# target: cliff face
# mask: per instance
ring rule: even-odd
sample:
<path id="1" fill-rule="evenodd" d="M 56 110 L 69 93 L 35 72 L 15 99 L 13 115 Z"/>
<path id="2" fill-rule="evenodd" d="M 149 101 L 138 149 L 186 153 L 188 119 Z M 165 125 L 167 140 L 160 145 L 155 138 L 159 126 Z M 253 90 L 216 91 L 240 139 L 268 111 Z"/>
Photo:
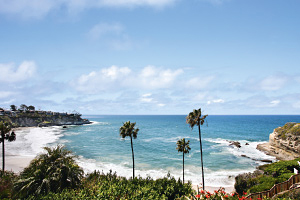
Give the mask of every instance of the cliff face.
<path id="1" fill-rule="evenodd" d="M 33 127 L 37 126 L 41 127 L 46 126 L 50 126 L 71 125 L 77 125 L 90 124 L 89 120 L 85 119 L 82 119 L 80 115 L 69 115 L 65 114 L 65 115 L 60 114 L 54 115 L 39 114 L 33 113 L 35 114 L 29 113 L 24 113 L 14 116 L 5 116 L 7 122 L 7 119 L 17 127 Z"/>
<path id="2" fill-rule="evenodd" d="M 257 148 L 258 149 L 265 152 L 270 155 L 275 156 L 277 159 L 282 160 L 289 160 L 294 159 L 300 157 L 300 123 L 288 123 L 281 127 L 277 128 L 270 134 L 268 143 L 258 145 Z"/>

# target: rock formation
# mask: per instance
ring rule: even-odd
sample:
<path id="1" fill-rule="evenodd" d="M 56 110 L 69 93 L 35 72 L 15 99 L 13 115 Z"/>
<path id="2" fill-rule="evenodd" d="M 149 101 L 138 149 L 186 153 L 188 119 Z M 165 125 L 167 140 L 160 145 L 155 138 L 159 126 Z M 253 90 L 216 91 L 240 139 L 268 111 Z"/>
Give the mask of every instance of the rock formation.
<path id="1" fill-rule="evenodd" d="M 40 126 L 38 127 L 52 126 L 73 125 L 79 125 L 88 124 L 91 122 L 90 121 L 86 119 L 82 119 L 80 114 L 55 113 L 51 112 L 47 113 L 48 112 L 40 112 L 40 113 L 36 111 L 37 112 L 19 113 L 15 115 L 10 115 L 0 116 L 0 121 L 7 121 L 11 123 L 14 127 L 33 127 Z"/>
<path id="2" fill-rule="evenodd" d="M 283 126 L 284 127 L 279 127 L 275 129 L 274 129 L 273 133 L 270 134 L 268 143 L 260 144 L 257 147 L 257 149 L 261 150 L 269 155 L 274 156 L 279 160 L 291 160 L 300 157 L 300 123 L 288 123 Z"/>

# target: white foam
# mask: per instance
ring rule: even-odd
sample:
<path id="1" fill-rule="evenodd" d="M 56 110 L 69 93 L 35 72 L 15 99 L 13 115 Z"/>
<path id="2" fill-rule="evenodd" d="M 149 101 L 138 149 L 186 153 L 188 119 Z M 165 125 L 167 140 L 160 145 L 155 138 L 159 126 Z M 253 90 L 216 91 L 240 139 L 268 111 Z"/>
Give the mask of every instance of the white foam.
<path id="1" fill-rule="evenodd" d="M 89 121 L 92 123 L 88 124 L 83 124 L 87 126 L 94 125 L 109 125 L 109 123 L 107 122 L 103 122 L 93 121 Z"/>
<path id="2" fill-rule="evenodd" d="M 234 155 L 235 156 L 239 157 L 246 156 L 247 158 L 259 161 L 260 160 L 269 160 L 276 161 L 276 158 L 272 156 L 267 155 L 263 152 L 256 149 L 257 145 L 260 144 L 265 143 L 263 142 L 252 142 L 245 140 L 236 140 L 242 145 L 240 146 L 242 147 L 238 148 L 233 145 L 230 146 L 230 144 L 229 140 L 224 139 L 220 138 L 214 139 L 209 138 L 204 140 L 206 140 L 206 141 L 217 144 L 217 147 L 222 147 L 222 151 L 220 152 L 213 152 L 210 154 L 227 154 L 229 153 Z M 247 143 L 248 145 L 245 144 Z"/>
<path id="3" fill-rule="evenodd" d="M 43 147 L 48 146 L 51 144 L 56 143 L 62 135 L 62 128 L 60 127 L 45 127 L 43 128 L 37 127 L 33 128 L 28 128 L 18 129 L 15 131 L 16 135 L 16 140 L 12 142 L 6 142 L 6 156 L 35 156 L 40 153 L 43 152 Z"/>
<path id="4" fill-rule="evenodd" d="M 132 177 L 132 169 L 131 162 L 123 162 L 119 165 L 111 163 L 101 162 L 94 159 L 87 159 L 81 156 L 78 159 L 78 164 L 83 168 L 86 173 L 90 173 L 95 170 L 104 171 L 102 172 L 107 173 L 111 170 L 121 176 L 128 178 Z M 251 168 L 244 170 L 237 169 L 225 170 L 221 170 L 213 171 L 205 168 L 205 181 L 207 186 L 218 187 L 233 187 L 235 181 L 234 177 L 239 174 L 248 172 L 253 170 L 256 168 Z M 154 179 L 162 178 L 166 176 L 170 172 L 172 176 L 178 179 L 182 179 L 182 168 L 169 167 L 166 169 L 148 169 L 149 165 L 144 166 L 141 164 L 136 164 L 135 175 L 145 178 L 149 176 Z M 201 171 L 201 167 L 196 166 L 192 165 L 185 165 L 185 180 L 190 181 L 194 184 L 200 185 L 202 181 Z"/>

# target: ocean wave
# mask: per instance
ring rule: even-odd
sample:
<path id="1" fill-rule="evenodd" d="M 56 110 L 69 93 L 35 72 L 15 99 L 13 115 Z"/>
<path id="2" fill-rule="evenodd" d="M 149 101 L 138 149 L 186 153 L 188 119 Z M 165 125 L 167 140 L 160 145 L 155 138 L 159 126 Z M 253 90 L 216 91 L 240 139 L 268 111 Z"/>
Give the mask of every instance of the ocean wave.
<path id="1" fill-rule="evenodd" d="M 216 152 L 214 151 L 209 154 L 215 155 L 219 154 L 221 155 L 228 154 L 228 153 L 233 155 L 237 157 L 244 157 L 256 161 L 260 162 L 260 160 L 267 160 L 276 161 L 276 158 L 272 156 L 267 155 L 263 152 L 256 149 L 257 145 L 265 142 L 253 142 L 245 140 L 237 140 L 241 145 L 240 149 L 232 145 L 230 147 L 230 140 L 219 138 L 214 139 L 210 138 L 207 138 L 206 141 L 217 144 L 216 147 L 218 147 L 222 149 L 222 151 Z"/>
<path id="2" fill-rule="evenodd" d="M 51 146 L 51 144 L 54 144 L 59 141 L 59 139 L 63 136 L 62 132 L 62 127 L 56 126 L 52 127 L 47 127 L 39 128 L 41 127 L 30 128 L 26 128 L 18 129 L 15 131 L 16 135 L 16 141 L 9 143 L 7 143 L 6 148 L 6 155 L 9 156 L 35 156 L 38 154 L 44 152 L 43 147 L 47 146 Z"/>
<path id="3" fill-rule="evenodd" d="M 102 172 L 107 173 L 111 170 L 121 176 L 128 178 L 132 177 L 132 168 L 130 162 L 122 162 L 120 165 L 116 164 L 97 161 L 96 159 L 87 159 L 82 156 L 80 156 L 77 161 L 79 165 L 84 169 L 85 173 L 90 173 L 96 170 Z M 218 187 L 232 187 L 235 181 L 234 177 L 240 174 L 255 170 L 253 167 L 248 169 L 242 170 L 238 169 L 222 170 L 212 170 L 205 168 L 205 182 L 207 186 Z M 154 179 L 163 178 L 169 173 L 177 179 L 182 179 L 182 168 L 169 167 L 166 169 L 151 169 L 139 168 L 139 164 L 137 164 L 135 171 L 136 176 L 139 176 L 145 178 L 149 176 Z M 191 181 L 193 185 L 198 185 L 202 182 L 201 169 L 199 166 L 189 165 L 185 165 L 185 181 Z"/>
<path id="4" fill-rule="evenodd" d="M 110 123 L 106 122 L 90 121 L 92 123 L 88 124 L 84 124 L 85 126 L 98 125 L 110 125 Z"/>

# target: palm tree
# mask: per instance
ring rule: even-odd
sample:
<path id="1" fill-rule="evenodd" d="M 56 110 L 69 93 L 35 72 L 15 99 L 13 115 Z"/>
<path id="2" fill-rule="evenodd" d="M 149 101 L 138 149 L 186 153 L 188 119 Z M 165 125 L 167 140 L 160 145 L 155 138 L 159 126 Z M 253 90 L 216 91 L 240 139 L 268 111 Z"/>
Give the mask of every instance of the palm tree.
<path id="1" fill-rule="evenodd" d="M 191 149 L 189 146 L 189 141 L 190 143 L 189 139 L 186 143 L 185 138 L 182 139 L 177 141 L 177 148 L 175 148 L 179 151 L 177 152 L 183 152 L 183 184 L 184 182 L 184 154 L 189 153 L 189 149 L 190 151 Z"/>
<path id="2" fill-rule="evenodd" d="M 61 192 L 65 188 L 75 188 L 79 186 L 84 173 L 82 169 L 75 163 L 75 156 L 71 154 L 72 152 L 67 150 L 65 147 L 59 145 L 59 146 L 53 148 L 43 147 L 46 153 L 39 155 L 32 161 L 28 167 L 24 169 L 20 175 L 20 179 L 16 183 L 16 189 L 18 197 L 22 199 L 27 197 L 31 195 L 36 195 L 36 196 L 50 192 Z"/>
<path id="3" fill-rule="evenodd" d="M 1 134 L 0 143 L 2 143 L 2 168 L 4 173 L 5 167 L 5 140 L 8 140 L 10 142 L 14 141 L 16 138 L 16 136 L 14 132 L 10 132 L 11 130 L 11 126 L 6 122 L 1 121 L 0 124 L 0 128 Z"/>
<path id="4" fill-rule="evenodd" d="M 194 108 L 193 112 L 190 112 L 186 118 L 186 124 L 187 122 L 190 126 L 192 130 L 195 125 L 198 126 L 199 136 L 200 147 L 201 157 L 202 176 L 202 182 L 203 190 L 205 190 L 204 177 L 203 160 L 202 144 L 201 139 L 201 131 L 200 126 L 204 124 L 206 117 L 209 115 L 202 115 L 201 112 L 201 108 L 197 109 L 199 110 L 195 109 Z"/>
<path id="5" fill-rule="evenodd" d="M 121 137 L 124 138 L 128 136 L 129 138 L 130 136 L 131 144 L 132 153 L 133 167 L 133 180 L 135 176 L 134 166 L 135 167 L 134 161 L 134 157 L 133 144 L 132 138 L 136 139 L 137 137 L 137 136 L 139 129 L 137 128 L 135 128 L 136 122 L 132 123 L 130 121 L 126 121 L 128 122 L 123 123 L 123 126 L 121 126 L 119 132 Z"/>

